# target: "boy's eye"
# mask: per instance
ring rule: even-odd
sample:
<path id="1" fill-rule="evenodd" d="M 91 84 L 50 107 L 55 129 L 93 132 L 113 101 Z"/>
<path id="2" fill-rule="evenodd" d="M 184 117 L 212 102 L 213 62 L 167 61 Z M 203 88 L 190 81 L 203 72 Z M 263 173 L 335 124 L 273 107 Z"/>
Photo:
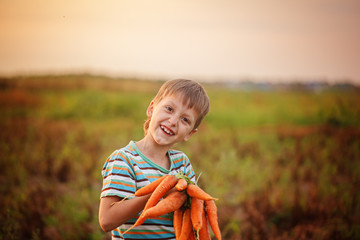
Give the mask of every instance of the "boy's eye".
<path id="1" fill-rule="evenodd" d="M 170 106 L 167 106 L 166 109 L 167 111 L 172 112 L 173 110 L 174 109 Z"/>
<path id="2" fill-rule="evenodd" d="M 183 116 L 183 121 L 189 124 L 190 124 L 190 120 L 188 118 L 184 117 Z"/>

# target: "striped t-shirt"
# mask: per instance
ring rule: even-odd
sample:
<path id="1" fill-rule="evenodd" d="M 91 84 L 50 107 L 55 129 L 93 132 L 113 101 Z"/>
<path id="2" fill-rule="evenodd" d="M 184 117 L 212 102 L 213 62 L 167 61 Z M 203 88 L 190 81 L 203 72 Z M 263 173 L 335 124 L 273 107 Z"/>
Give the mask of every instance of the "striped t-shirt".
<path id="1" fill-rule="evenodd" d="M 106 161 L 102 170 L 103 182 L 101 197 L 112 196 L 116 196 L 123 198 L 134 193 L 139 189 L 162 176 L 168 174 L 174 175 L 181 171 L 195 182 L 195 174 L 188 158 L 183 152 L 169 149 L 168 154 L 170 159 L 171 165 L 169 170 L 157 165 L 141 153 L 133 140 L 127 146 L 112 153 Z M 123 235 L 120 233 L 124 232 L 136 222 L 137 218 L 132 218 L 127 222 L 112 231 L 112 239 L 163 239 L 161 240 L 175 239 L 173 224 L 173 212 L 154 219 L 148 219 L 141 225 L 131 230 Z M 139 213 L 137 217 L 141 214 Z"/>

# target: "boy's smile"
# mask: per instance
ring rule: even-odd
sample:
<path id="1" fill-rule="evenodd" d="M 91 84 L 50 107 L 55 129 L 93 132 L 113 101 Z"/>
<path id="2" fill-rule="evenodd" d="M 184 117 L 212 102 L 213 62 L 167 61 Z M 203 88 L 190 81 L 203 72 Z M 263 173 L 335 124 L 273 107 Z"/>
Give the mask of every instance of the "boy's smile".
<path id="1" fill-rule="evenodd" d="M 176 134 L 170 129 L 163 125 L 160 125 L 160 127 L 165 133 L 166 134 L 170 136 L 172 136 Z"/>
<path id="2" fill-rule="evenodd" d="M 175 95 L 165 97 L 157 104 L 151 103 L 147 110 L 147 114 L 151 119 L 149 127 L 149 133 L 157 144 L 171 146 L 178 142 L 187 141 L 196 130 L 193 129 L 195 122 L 198 116 L 197 112 L 193 109 L 184 104 L 181 98 Z"/>

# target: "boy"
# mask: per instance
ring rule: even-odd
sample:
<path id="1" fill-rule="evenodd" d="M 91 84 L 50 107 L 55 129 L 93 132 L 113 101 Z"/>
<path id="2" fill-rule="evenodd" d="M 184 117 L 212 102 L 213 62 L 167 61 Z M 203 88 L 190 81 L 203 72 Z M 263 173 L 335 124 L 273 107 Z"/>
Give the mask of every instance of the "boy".
<path id="1" fill-rule="evenodd" d="M 134 193 L 138 189 L 146 185 L 160 177 L 167 174 L 175 175 L 180 170 L 194 181 L 195 175 L 189 160 L 184 153 L 171 149 L 175 143 L 189 140 L 192 135 L 197 132 L 197 128 L 209 110 L 209 99 L 203 87 L 198 83 L 191 80 L 177 79 L 163 84 L 159 91 L 148 107 L 146 112 L 148 117 L 144 125 L 145 137 L 137 142 L 131 141 L 127 146 L 112 153 L 105 163 L 102 171 L 103 179 L 99 213 L 99 222 L 102 229 L 106 232 L 112 230 L 112 239 L 175 239 L 171 213 L 158 218 L 146 220 L 143 224 L 122 235 L 125 231 L 133 225 L 139 213 L 144 207 L 150 195 L 130 198 L 117 204 L 113 204 Z"/>

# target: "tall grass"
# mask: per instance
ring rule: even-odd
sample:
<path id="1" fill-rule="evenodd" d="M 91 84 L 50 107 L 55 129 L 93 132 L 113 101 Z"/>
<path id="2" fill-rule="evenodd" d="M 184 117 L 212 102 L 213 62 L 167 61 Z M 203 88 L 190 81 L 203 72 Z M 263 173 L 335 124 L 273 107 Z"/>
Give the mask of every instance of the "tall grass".
<path id="1" fill-rule="evenodd" d="M 199 185 L 218 198 L 219 221 L 224 239 L 360 239 L 360 203 L 359 198 L 360 170 L 360 96 L 358 90 L 348 91 L 327 90 L 319 93 L 303 90 L 246 91 L 205 84 L 211 100 L 211 110 L 199 129 L 189 142 L 179 144 L 174 147 L 187 153 L 199 178 Z M 109 235 L 102 232 L 97 221 L 99 199 L 102 181 L 100 172 L 105 159 L 112 151 L 125 145 L 131 140 L 138 140 L 143 136 L 142 125 L 146 117 L 145 110 L 162 82 L 117 79 L 89 76 L 48 76 L 38 77 L 4 79 L 0 81 L 0 106 L 2 114 L 0 118 L 0 186 L 1 191 L 0 206 L 0 239 L 109 239 Z"/>

